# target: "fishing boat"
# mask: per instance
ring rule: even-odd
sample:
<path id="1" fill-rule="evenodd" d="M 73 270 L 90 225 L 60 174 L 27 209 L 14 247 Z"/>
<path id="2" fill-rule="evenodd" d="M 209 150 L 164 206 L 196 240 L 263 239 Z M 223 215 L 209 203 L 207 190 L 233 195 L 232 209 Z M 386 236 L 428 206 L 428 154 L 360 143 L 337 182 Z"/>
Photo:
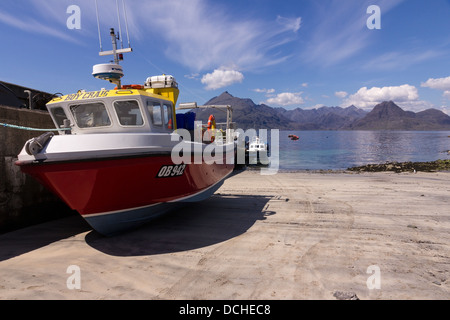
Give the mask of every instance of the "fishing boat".
<path id="1" fill-rule="evenodd" d="M 212 122 L 207 125 L 198 125 L 184 131 L 193 134 L 191 139 L 180 133 L 182 128 L 176 122 L 184 116 L 176 115 L 176 106 L 179 93 L 178 84 L 172 75 L 151 76 L 140 84 L 122 85 L 123 70 L 119 63 L 122 54 L 131 50 L 117 49 L 115 31 L 111 28 L 110 33 L 112 38 L 114 62 L 93 66 L 93 76 L 115 84 L 116 88 L 88 92 L 82 91 L 54 98 L 46 106 L 59 134 L 49 132 L 27 141 L 20 153 L 16 162 L 23 172 L 33 177 L 61 198 L 70 208 L 75 210 L 100 234 L 110 236 L 138 226 L 172 209 L 187 203 L 205 200 L 213 194 L 233 171 L 235 145 L 232 127 L 231 106 L 223 106 L 230 113 L 223 134 L 217 134 L 219 124 Z M 197 105 L 179 104 L 183 107 Z M 200 140 L 193 138 L 201 136 Z"/>

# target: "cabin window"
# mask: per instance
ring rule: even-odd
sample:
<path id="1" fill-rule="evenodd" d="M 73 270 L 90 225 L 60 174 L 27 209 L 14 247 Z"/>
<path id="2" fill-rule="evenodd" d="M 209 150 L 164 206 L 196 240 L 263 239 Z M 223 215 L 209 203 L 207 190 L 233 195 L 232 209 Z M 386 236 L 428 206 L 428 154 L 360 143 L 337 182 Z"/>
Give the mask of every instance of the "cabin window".
<path id="1" fill-rule="evenodd" d="M 173 129 L 173 120 L 172 111 L 172 107 L 173 106 L 164 104 L 163 106 L 164 112 L 164 122 L 165 126 L 169 129 Z"/>
<path id="2" fill-rule="evenodd" d="M 114 107 L 119 120 L 119 123 L 124 126 L 142 126 L 144 122 L 142 114 L 137 101 L 133 100 L 129 101 L 114 101 Z"/>
<path id="3" fill-rule="evenodd" d="M 64 125 L 64 120 L 68 118 L 64 111 L 65 110 L 61 107 L 50 108 L 50 112 L 57 126 L 57 128 L 62 128 Z"/>
<path id="4" fill-rule="evenodd" d="M 70 109 L 74 117 L 77 124 L 80 128 L 86 128 L 97 127 L 110 126 L 111 122 L 107 112 L 104 104 L 100 102 L 83 104 L 75 105 L 71 105 Z"/>
<path id="5" fill-rule="evenodd" d="M 147 104 L 150 115 L 153 125 L 160 126 L 162 126 L 163 123 L 162 120 L 163 119 L 162 112 L 161 104 L 159 102 L 155 102 L 149 101 Z"/>

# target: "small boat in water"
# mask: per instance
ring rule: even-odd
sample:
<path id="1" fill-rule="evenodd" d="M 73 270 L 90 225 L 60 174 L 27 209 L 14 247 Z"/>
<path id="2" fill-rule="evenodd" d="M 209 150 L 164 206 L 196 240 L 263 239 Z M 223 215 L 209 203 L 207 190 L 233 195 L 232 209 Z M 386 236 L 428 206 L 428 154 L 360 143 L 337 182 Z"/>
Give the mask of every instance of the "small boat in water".
<path id="1" fill-rule="evenodd" d="M 297 135 L 289 134 L 288 136 L 290 139 L 296 141 L 294 140 L 299 140 L 299 137 Z"/>
<path id="2" fill-rule="evenodd" d="M 112 235 L 138 226 L 180 205 L 209 198 L 232 172 L 234 168 L 235 144 L 231 126 L 231 114 L 226 124 L 225 136 L 210 138 L 200 141 L 181 139 L 177 125 L 176 105 L 179 92 L 175 78 L 168 75 L 150 77 L 141 85 L 122 85 L 120 79 L 124 73 L 119 63 L 119 52 L 126 52 L 116 48 L 114 29 L 111 30 L 115 63 L 96 65 L 93 69 L 93 76 L 115 83 L 117 87 L 111 90 L 103 89 L 91 92 L 81 91 L 55 98 L 47 104 L 47 108 L 59 134 L 47 133 L 26 142 L 16 162 L 23 172 L 30 175 L 57 195 L 72 209 L 76 210 L 95 230 L 104 235 Z M 214 137 L 216 132 L 211 123 L 205 127 L 193 128 L 197 135 L 207 134 Z M 204 155 L 207 148 L 212 148 L 220 155 L 218 161 L 206 161 Z M 184 162 L 174 162 L 173 153 L 174 148 L 188 152 Z"/>
<path id="3" fill-rule="evenodd" d="M 250 141 L 246 150 L 246 163 L 252 165 L 269 165 L 269 147 L 267 143 L 263 141 L 257 136 L 253 136 L 251 141 Z"/>

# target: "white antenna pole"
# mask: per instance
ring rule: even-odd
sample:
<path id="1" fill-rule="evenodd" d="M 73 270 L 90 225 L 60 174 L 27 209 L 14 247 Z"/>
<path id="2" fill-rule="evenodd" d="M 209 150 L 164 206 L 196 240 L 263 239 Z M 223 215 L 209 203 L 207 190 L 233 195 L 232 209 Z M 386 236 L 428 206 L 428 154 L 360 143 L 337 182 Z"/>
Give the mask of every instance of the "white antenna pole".
<path id="1" fill-rule="evenodd" d="M 121 45 L 122 50 L 123 48 L 123 43 L 122 38 L 121 25 L 120 18 L 119 7 L 118 0 L 116 0 L 117 14 L 118 18 L 119 30 L 119 38 Z"/>
<path id="2" fill-rule="evenodd" d="M 100 47 L 100 51 L 104 51 L 102 49 L 102 45 L 100 29 L 99 17 L 98 10 L 97 0 L 95 0 L 96 11 L 97 21 L 98 29 L 99 41 Z"/>
<path id="3" fill-rule="evenodd" d="M 129 49 L 131 47 L 130 42 L 128 27 L 127 16 L 125 2 L 125 0 L 122 0 L 123 7 L 125 20 L 125 24 L 127 36 L 128 45 Z"/>

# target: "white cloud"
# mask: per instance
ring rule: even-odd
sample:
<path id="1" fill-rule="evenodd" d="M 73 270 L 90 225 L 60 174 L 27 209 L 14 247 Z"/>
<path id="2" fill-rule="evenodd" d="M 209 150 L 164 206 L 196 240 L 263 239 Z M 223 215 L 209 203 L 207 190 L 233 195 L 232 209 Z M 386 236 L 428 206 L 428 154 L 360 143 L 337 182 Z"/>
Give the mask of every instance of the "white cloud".
<path id="1" fill-rule="evenodd" d="M 200 74 L 198 73 L 191 73 L 193 74 L 184 75 L 185 78 L 191 79 L 195 80 L 199 78 Z"/>
<path id="2" fill-rule="evenodd" d="M 284 26 L 287 30 L 293 30 L 291 31 L 296 32 L 300 29 L 301 23 L 301 17 L 297 18 L 287 18 L 279 16 L 278 15 L 276 21 L 280 24 Z"/>
<path id="3" fill-rule="evenodd" d="M 344 91 L 337 91 L 336 93 L 335 91 L 335 96 L 339 98 L 344 98 L 348 96 L 348 93 Z"/>
<path id="4" fill-rule="evenodd" d="M 16 14 L 8 14 L 5 12 L 0 12 L 0 22 L 4 23 L 10 26 L 21 30 L 27 32 L 42 34 L 75 43 L 80 44 L 81 42 L 73 37 L 67 32 L 65 32 L 66 29 L 59 30 L 52 25 L 38 21 L 36 19 L 29 17 L 20 17 Z M 47 19 L 41 21 L 47 22 Z"/>
<path id="5" fill-rule="evenodd" d="M 286 92 L 278 94 L 274 97 L 270 98 L 266 101 L 266 104 L 273 106 L 280 106 L 278 105 L 284 106 L 293 105 L 304 104 L 304 100 L 301 96 L 302 92 L 293 93 L 289 92 Z"/>
<path id="6" fill-rule="evenodd" d="M 308 83 L 302 83 L 301 86 L 304 87 L 308 87 Z"/>
<path id="7" fill-rule="evenodd" d="M 365 109 L 369 109 L 373 108 L 377 104 L 386 101 L 392 100 L 396 103 L 400 103 L 417 101 L 419 98 L 418 92 L 416 87 L 406 84 L 399 86 L 393 86 L 378 88 L 380 87 L 374 87 L 369 89 L 365 87 L 360 88 L 356 93 L 349 96 L 342 104 L 342 106 L 348 106 L 353 104 L 358 107 Z"/>
<path id="8" fill-rule="evenodd" d="M 296 32 L 300 26 L 300 18 L 289 19 L 280 17 L 275 17 L 271 20 L 247 17 L 243 18 L 224 2 L 200 0 L 174 0 L 156 1 L 146 0 L 129 7 L 130 14 L 140 27 L 141 31 L 137 30 L 141 41 L 157 41 L 160 46 L 164 46 L 166 55 L 171 59 L 190 68 L 194 73 L 217 68 L 222 65 L 238 65 L 240 70 L 258 69 L 283 62 L 290 57 L 289 53 L 280 53 L 280 46 L 293 41 L 298 38 Z M 151 30 L 145 34 L 141 30 Z"/>
<path id="9" fill-rule="evenodd" d="M 297 32 L 301 26 L 301 17 L 285 18 L 274 14 L 273 19 L 265 19 L 257 17 L 250 17 L 245 13 L 235 13 L 233 6 L 225 2 L 205 0 L 154 0 L 138 1 L 127 1 L 126 12 L 132 47 L 137 51 L 146 43 L 155 43 L 154 50 L 163 51 L 169 59 L 189 68 L 191 72 L 201 72 L 207 70 L 212 70 L 224 65 L 238 65 L 240 70 L 255 70 L 281 63 L 291 57 L 292 52 L 281 51 L 281 46 L 299 39 Z M 2 6 L 0 17 L 0 21 L 29 32 L 44 33 L 70 41 L 87 40 L 92 41 L 98 37 L 95 3 L 91 0 L 62 1 L 58 0 L 30 0 L 26 1 L 9 1 L 14 5 L 14 9 L 7 13 Z M 106 45 L 111 44 L 107 33 L 110 27 L 118 28 L 116 7 L 114 0 L 98 0 L 101 33 L 103 41 Z M 69 15 L 65 11 L 70 4 L 78 5 L 81 10 L 81 30 L 71 31 L 66 28 L 66 21 Z M 123 36 L 125 39 L 125 23 L 121 3 L 119 2 Z M 21 16 L 23 11 L 29 12 L 30 3 L 34 16 Z M 151 50 L 143 53 L 147 56 L 152 54 Z M 136 41 L 141 44 L 135 46 Z"/>
<path id="10" fill-rule="evenodd" d="M 413 65 L 441 56 L 446 53 L 436 50 L 423 50 L 421 51 L 416 49 L 403 52 L 397 52 L 399 51 L 385 53 L 378 56 L 362 66 L 365 70 L 390 70 L 395 69 L 404 70 L 409 68 Z"/>
<path id="11" fill-rule="evenodd" d="M 201 82 L 206 85 L 205 90 L 213 90 L 228 86 L 232 84 L 237 82 L 241 83 L 243 81 L 244 77 L 242 73 L 238 71 L 234 70 L 227 69 L 223 67 L 215 70 L 211 73 L 206 74 L 202 77 Z"/>
<path id="12" fill-rule="evenodd" d="M 275 92 L 275 89 L 262 89 L 256 88 L 258 89 L 254 89 L 252 90 L 258 93 L 262 93 L 271 94 Z"/>
<path id="13" fill-rule="evenodd" d="M 450 116 L 450 107 L 448 106 L 444 106 L 444 105 L 440 107 L 439 110 L 440 110 Z"/>
<path id="14" fill-rule="evenodd" d="M 427 81 L 421 84 L 422 87 L 428 87 L 434 89 L 442 90 L 444 91 L 443 96 L 449 99 L 450 99 L 450 75 L 449 77 L 443 78 L 435 78 L 437 79 L 431 78 L 427 80 Z"/>
<path id="15" fill-rule="evenodd" d="M 310 33 L 311 37 L 307 39 L 305 49 L 301 57 L 306 63 L 313 63 L 320 66 L 325 66 L 335 65 L 354 56 L 370 45 L 372 37 L 375 33 L 367 29 L 366 21 L 369 16 L 366 12 L 368 6 L 373 4 L 373 0 L 350 1 L 332 0 L 330 1 L 317 1 L 316 7 L 318 11 L 314 13 L 315 21 L 320 21 L 320 23 L 316 23 Z M 393 8 L 404 0 L 380 0 L 376 3 L 382 10 L 382 16 L 386 14 Z"/>
<path id="16" fill-rule="evenodd" d="M 317 104 L 309 107 L 307 107 L 301 108 L 304 110 L 311 110 L 318 109 L 326 106 L 323 104 Z"/>
<path id="17" fill-rule="evenodd" d="M 432 108 L 440 109 L 439 107 L 437 108 L 431 102 L 420 100 L 415 100 L 417 101 L 412 101 L 396 102 L 396 104 L 404 110 L 410 111 L 417 112 Z"/>

